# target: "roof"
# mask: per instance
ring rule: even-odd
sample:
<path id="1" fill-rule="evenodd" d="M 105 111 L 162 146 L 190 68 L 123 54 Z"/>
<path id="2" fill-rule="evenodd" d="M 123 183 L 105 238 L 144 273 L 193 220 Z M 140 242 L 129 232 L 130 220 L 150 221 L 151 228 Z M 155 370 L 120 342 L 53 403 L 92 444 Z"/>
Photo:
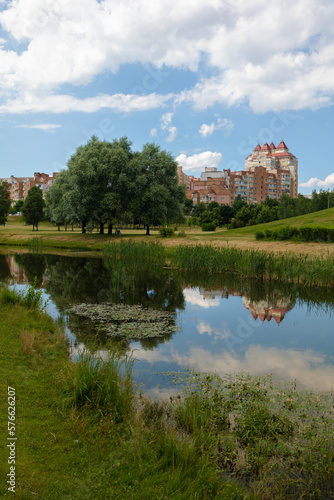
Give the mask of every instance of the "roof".
<path id="1" fill-rule="evenodd" d="M 254 151 L 260 151 L 261 150 L 261 146 L 259 144 L 255 147 Z"/>
<path id="2" fill-rule="evenodd" d="M 270 148 L 268 144 L 267 143 L 267 142 L 262 146 L 261 151 L 267 151 L 269 150 L 270 152 Z"/>
<path id="3" fill-rule="evenodd" d="M 272 142 L 269 147 L 271 148 L 269 149 L 276 149 L 276 147 L 273 142 Z"/>
<path id="4" fill-rule="evenodd" d="M 277 149 L 285 149 L 289 150 L 288 149 L 286 145 L 283 140 L 282 140 L 277 147 Z"/>

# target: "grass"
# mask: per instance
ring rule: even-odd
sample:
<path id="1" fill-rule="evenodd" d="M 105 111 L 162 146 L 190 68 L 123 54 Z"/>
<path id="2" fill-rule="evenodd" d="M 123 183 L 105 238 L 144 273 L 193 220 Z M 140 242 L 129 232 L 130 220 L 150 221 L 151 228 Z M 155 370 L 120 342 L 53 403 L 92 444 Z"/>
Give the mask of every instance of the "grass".
<path id="1" fill-rule="evenodd" d="M 175 248 L 171 254 L 171 263 L 184 271 L 197 272 L 217 273 L 232 272 L 245 277 L 300 283 L 310 286 L 316 285 L 330 287 L 334 286 L 334 258 L 330 256 L 322 258 L 316 257 L 271 254 L 257 250 L 243 250 L 228 247 L 218 248 L 208 245 L 201 245 L 193 246 L 183 245 Z"/>
<path id="2" fill-rule="evenodd" d="M 334 208 L 310 214 L 259 225 L 232 230 L 222 228 L 210 233 L 203 233 L 200 227 L 190 229 L 185 225 L 180 227 L 179 235 L 171 238 L 159 238 L 159 232 L 152 230 L 150 236 L 145 236 L 145 230 L 122 229 L 123 236 L 100 235 L 97 231 L 90 234 L 81 234 L 81 228 L 74 228 L 73 233 L 70 227 L 65 232 L 64 228 L 60 231 L 54 226 L 46 222 L 41 222 L 38 233 L 32 231 L 31 226 L 24 226 L 21 217 L 9 216 L 7 225 L 0 228 L 0 246 L 28 246 L 29 242 L 40 250 L 44 248 L 65 249 L 79 251 L 102 251 L 106 243 L 123 241 L 128 239 L 149 242 L 160 240 L 165 247 L 172 247 L 184 244 L 205 243 L 211 243 L 215 245 L 224 246 L 228 242 L 236 247 L 245 248 L 263 249 L 267 251 L 276 253 L 281 252 L 315 254 L 325 255 L 329 252 L 334 254 L 334 245 L 322 244 L 279 242 L 264 242 L 255 240 L 255 232 L 259 230 L 274 229 L 280 229 L 287 226 L 298 227 L 305 225 L 315 225 L 332 226 L 334 217 Z"/>

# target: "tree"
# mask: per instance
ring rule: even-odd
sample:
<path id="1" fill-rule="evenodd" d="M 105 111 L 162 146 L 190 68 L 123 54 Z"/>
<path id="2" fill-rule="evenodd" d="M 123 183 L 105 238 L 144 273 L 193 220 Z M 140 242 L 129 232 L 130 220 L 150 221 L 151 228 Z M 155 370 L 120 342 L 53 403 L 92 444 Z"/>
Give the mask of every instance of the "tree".
<path id="1" fill-rule="evenodd" d="M 192 215 L 195 217 L 200 217 L 202 213 L 206 210 L 206 206 L 204 202 L 199 202 L 201 203 L 196 204 L 193 209 L 192 211 Z"/>
<path id="2" fill-rule="evenodd" d="M 21 212 L 22 208 L 24 204 L 24 201 L 22 200 L 18 200 L 11 209 L 10 212 L 10 213 L 14 215 Z"/>
<path id="3" fill-rule="evenodd" d="M 227 227 L 230 222 L 235 215 L 235 210 L 230 205 L 224 204 L 225 205 L 221 205 L 219 209 L 220 213 L 220 217 L 222 221 L 222 224 L 225 224 Z"/>
<path id="4" fill-rule="evenodd" d="M 44 210 L 45 204 L 42 191 L 39 186 L 33 186 L 29 191 L 22 208 L 22 212 L 26 225 L 33 225 L 33 232 L 36 226 L 36 231 L 38 231 L 38 224 L 44 217 Z"/>
<path id="5" fill-rule="evenodd" d="M 5 225 L 7 221 L 8 213 L 9 215 L 11 205 L 10 194 L 8 188 L 8 183 L 5 181 L 1 182 L 0 180 L 0 225 Z"/>
<path id="6" fill-rule="evenodd" d="M 133 217 L 131 206 L 135 181 L 134 176 L 135 172 L 131 167 L 131 161 L 134 155 L 131 150 L 131 144 L 126 137 L 111 142 L 101 141 L 94 135 L 85 146 L 79 146 L 68 162 L 68 168 L 66 175 L 68 186 L 66 204 L 72 215 L 82 225 L 82 232 L 86 233 L 86 227 L 91 228 L 95 225 L 99 225 L 101 235 L 104 231 L 104 225 L 108 222 L 108 232 L 111 233 L 113 224 L 120 221 L 130 222 Z M 55 183 L 57 184 L 57 177 Z"/>
<path id="7" fill-rule="evenodd" d="M 136 155 L 132 163 L 133 168 L 136 170 L 136 180 L 132 206 L 137 218 L 143 222 L 146 227 L 146 233 L 148 236 L 150 225 L 161 223 L 168 223 L 177 220 L 183 213 L 183 209 L 185 201 L 185 186 L 178 185 L 177 174 L 177 165 L 172 156 L 165 151 L 161 151 L 158 145 L 151 143 L 144 146 L 142 152 Z"/>
<path id="8" fill-rule="evenodd" d="M 185 202 L 184 215 L 190 215 L 194 205 L 193 204 L 193 200 L 191 199 L 187 199 L 186 197 Z"/>

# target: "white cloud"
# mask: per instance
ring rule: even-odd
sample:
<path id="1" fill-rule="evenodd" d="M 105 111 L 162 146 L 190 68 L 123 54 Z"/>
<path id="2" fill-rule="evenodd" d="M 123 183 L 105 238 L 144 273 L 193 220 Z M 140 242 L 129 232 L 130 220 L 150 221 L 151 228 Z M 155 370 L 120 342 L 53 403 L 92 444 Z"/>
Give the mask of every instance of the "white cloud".
<path id="1" fill-rule="evenodd" d="M 135 63 L 161 68 L 187 69 L 196 72 L 201 62 L 205 61 L 207 70 L 202 79 L 190 90 L 181 90 L 174 103 L 190 102 L 196 110 L 219 104 L 233 107 L 245 102 L 256 112 L 277 111 L 288 109 L 318 108 L 332 103 L 334 88 L 334 3 L 327 0 L 283 0 L 274 3 L 263 0 L 227 2 L 216 0 L 180 0 L 174 8 L 168 0 L 145 0 L 116 2 L 116 0 L 17 0 L 13 2 L 1 2 L 5 8 L 0 13 L 0 23 L 3 29 L 0 46 L 0 95 L 5 109 L 12 109 L 8 104 L 22 101 L 24 94 L 35 100 L 37 95 L 43 100 L 54 98 L 64 84 L 79 86 L 92 82 L 97 75 L 116 72 L 121 65 Z M 86 100 L 77 100 L 80 110 L 90 112 Z M 176 134 L 175 126 L 169 133 L 168 140 L 172 141 Z M 203 133 L 210 134 L 212 125 L 204 125 Z M 156 107 L 164 98 L 160 95 L 155 102 Z M 156 92 L 164 76 L 157 83 Z M 148 108 L 137 106 L 137 111 Z"/>
<path id="2" fill-rule="evenodd" d="M 166 141 L 171 142 L 176 138 L 177 133 L 177 129 L 176 127 L 172 125 L 172 120 L 174 113 L 170 112 L 163 115 L 160 120 L 161 125 L 160 126 L 161 130 L 166 132 L 169 135 L 166 137 Z"/>
<path id="3" fill-rule="evenodd" d="M 15 128 L 23 128 L 36 129 L 52 132 L 56 129 L 62 127 L 58 124 L 54 124 L 47 123 L 43 124 L 32 124 L 34 125 L 28 124 L 20 125 Z"/>
<path id="4" fill-rule="evenodd" d="M 157 128 L 152 128 L 150 131 L 150 136 L 153 137 L 157 137 L 158 135 L 158 133 Z"/>
<path id="5" fill-rule="evenodd" d="M 207 151 L 197 154 L 193 154 L 192 156 L 188 156 L 184 153 L 177 156 L 176 160 L 182 167 L 184 172 L 192 173 L 204 170 L 204 167 L 208 166 L 213 167 L 217 167 L 222 160 L 222 154 L 218 152 Z"/>
<path id="6" fill-rule="evenodd" d="M 183 290 L 183 292 L 186 302 L 187 302 L 193 305 L 199 306 L 206 309 L 212 307 L 216 307 L 220 305 L 220 298 L 207 298 L 203 297 L 197 288 L 187 288 Z"/>
<path id="7" fill-rule="evenodd" d="M 317 178 L 312 178 L 307 181 L 308 182 L 300 183 L 299 185 L 300 187 L 309 188 L 317 188 L 315 187 L 326 189 L 333 188 L 334 186 L 334 173 L 332 173 L 325 178 L 325 180 L 321 180 Z"/>
<path id="8" fill-rule="evenodd" d="M 141 111 L 163 107 L 170 98 L 170 96 L 161 96 L 154 94 L 150 94 L 145 96 L 119 94 L 109 95 L 105 94 L 94 97 L 83 99 L 78 99 L 70 95 L 52 95 L 41 98 L 30 94 L 26 92 L 18 98 L 9 100 L 4 104 L 0 106 L 0 113 L 26 113 L 31 112 L 35 113 L 48 112 L 57 113 L 80 112 L 93 113 L 105 108 L 120 112 L 124 112 Z"/>
<path id="9" fill-rule="evenodd" d="M 199 130 L 200 135 L 204 138 L 208 136 L 213 134 L 215 130 L 223 130 L 225 134 L 226 135 L 230 135 L 231 132 L 234 126 L 233 122 L 225 118 L 223 119 L 219 117 L 218 116 L 216 123 L 213 122 L 209 125 L 206 124 L 202 124 Z"/>

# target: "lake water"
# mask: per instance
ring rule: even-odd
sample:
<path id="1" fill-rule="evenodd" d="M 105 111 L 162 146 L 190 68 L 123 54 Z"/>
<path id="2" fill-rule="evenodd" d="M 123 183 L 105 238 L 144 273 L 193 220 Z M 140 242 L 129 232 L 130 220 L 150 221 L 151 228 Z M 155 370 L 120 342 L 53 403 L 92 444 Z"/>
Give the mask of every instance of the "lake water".
<path id="1" fill-rule="evenodd" d="M 45 298 L 49 298 L 48 311 L 53 317 L 64 315 L 73 357 L 81 350 L 88 338 L 96 333 L 90 322 L 66 313 L 66 309 L 73 304 L 84 303 L 122 302 L 171 311 L 179 328 L 176 332 L 163 338 L 143 340 L 139 342 L 115 341 L 120 351 L 131 353 L 136 359 L 134 366 L 134 376 L 144 384 L 145 393 L 153 397 L 166 396 L 179 391 L 164 372 L 182 370 L 188 367 L 201 371 L 234 372 L 244 371 L 253 374 L 272 373 L 275 378 L 297 381 L 304 386 L 315 390 L 328 391 L 334 387 L 334 330 L 333 325 L 334 293 L 319 289 L 308 290 L 302 287 L 282 283 L 268 284 L 262 282 L 248 281 L 232 275 L 206 276 L 195 276 L 164 269 L 158 276 L 139 276 L 135 291 L 127 291 L 126 284 L 115 287 L 111 272 L 104 265 L 101 258 L 69 257 L 49 254 L 13 253 L 0 256 L 0 281 L 7 281 L 23 288 L 37 276 L 39 286 L 44 289 Z M 99 349 L 103 355 L 106 337 L 101 333 Z"/>

